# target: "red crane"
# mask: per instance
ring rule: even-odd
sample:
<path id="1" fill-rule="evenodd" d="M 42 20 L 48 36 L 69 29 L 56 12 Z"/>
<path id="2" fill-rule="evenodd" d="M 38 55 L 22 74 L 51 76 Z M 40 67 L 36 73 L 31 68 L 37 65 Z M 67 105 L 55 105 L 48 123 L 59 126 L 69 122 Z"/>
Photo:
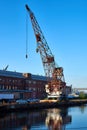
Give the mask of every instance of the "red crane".
<path id="1" fill-rule="evenodd" d="M 44 69 L 45 74 L 46 78 L 47 76 L 48 82 L 46 86 L 46 91 L 50 97 L 51 96 L 57 97 L 62 93 L 64 95 L 65 95 L 65 91 L 66 85 L 64 78 L 63 69 L 62 67 L 58 67 L 56 64 L 54 57 L 54 56 L 51 51 L 44 36 L 38 23 L 34 15 L 34 14 L 28 6 L 27 4 L 26 7 L 26 8 L 29 14 L 31 21 L 35 36 L 36 37 L 37 47 L 36 51 L 39 52 L 41 57 Z"/>

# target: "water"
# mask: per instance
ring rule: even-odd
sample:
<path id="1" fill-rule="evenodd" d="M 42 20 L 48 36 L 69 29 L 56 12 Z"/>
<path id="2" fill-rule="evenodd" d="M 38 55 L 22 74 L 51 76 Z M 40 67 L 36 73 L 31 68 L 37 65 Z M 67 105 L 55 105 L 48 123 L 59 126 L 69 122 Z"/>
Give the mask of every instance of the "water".
<path id="1" fill-rule="evenodd" d="M 29 111 L 25 112 L 16 113 L 12 113 L 2 114 L 0 112 L 0 130 L 87 130 L 87 106 L 85 105 L 83 106 L 77 107 L 61 108 L 46 109 L 40 110 Z"/>

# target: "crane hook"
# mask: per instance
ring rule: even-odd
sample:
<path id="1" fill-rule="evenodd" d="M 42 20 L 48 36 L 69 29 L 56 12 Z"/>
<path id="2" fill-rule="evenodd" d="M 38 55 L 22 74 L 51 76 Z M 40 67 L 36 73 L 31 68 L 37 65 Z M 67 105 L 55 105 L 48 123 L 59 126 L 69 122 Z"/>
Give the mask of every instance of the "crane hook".
<path id="1" fill-rule="evenodd" d="M 27 60 L 28 56 L 26 53 L 26 58 Z"/>

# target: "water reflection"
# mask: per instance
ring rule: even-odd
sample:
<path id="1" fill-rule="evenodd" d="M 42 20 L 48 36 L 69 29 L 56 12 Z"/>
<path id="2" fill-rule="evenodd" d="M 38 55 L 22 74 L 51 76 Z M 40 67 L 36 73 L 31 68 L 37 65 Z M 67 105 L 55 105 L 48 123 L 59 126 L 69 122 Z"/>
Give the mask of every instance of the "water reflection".
<path id="1" fill-rule="evenodd" d="M 48 111 L 46 119 L 46 124 L 49 130 L 64 130 L 66 125 L 67 124 L 71 122 L 71 116 L 67 115 L 68 113 L 67 109 L 48 109 Z"/>
<path id="2" fill-rule="evenodd" d="M 84 114 L 85 109 L 86 111 L 86 106 L 84 105 L 85 106 L 80 106 L 79 108 L 82 114 L 83 112 Z"/>
<path id="3" fill-rule="evenodd" d="M 48 109 L 35 111 L 31 111 L 19 113 L 14 113 L 4 114 L 0 115 L 0 130 L 64 130 L 66 125 L 66 124 L 71 123 L 71 117 L 72 116 L 68 115 L 68 109 L 64 108 L 66 109 Z"/>

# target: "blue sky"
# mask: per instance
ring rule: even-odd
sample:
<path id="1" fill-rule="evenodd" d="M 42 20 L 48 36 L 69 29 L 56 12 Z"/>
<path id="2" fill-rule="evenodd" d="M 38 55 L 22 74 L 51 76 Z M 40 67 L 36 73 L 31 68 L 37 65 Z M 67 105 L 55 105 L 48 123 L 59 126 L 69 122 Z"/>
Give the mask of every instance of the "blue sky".
<path id="1" fill-rule="evenodd" d="M 30 19 L 29 17 L 28 22 L 28 59 L 25 58 L 26 52 L 26 13 L 25 4 L 28 4 L 31 9 L 34 13 L 43 33 L 51 50 L 55 57 L 55 59 L 58 65 L 63 67 L 64 68 L 64 72 L 66 83 L 69 85 L 73 84 L 73 87 L 87 87 L 87 0 L 0 0 L 0 58 L 0 69 L 6 68 L 4 67 L 9 64 L 8 70 L 12 71 L 23 72 L 29 72 L 35 74 L 44 75 L 44 71 L 42 63 L 40 56 L 36 51 L 36 40 L 33 31 Z"/>

